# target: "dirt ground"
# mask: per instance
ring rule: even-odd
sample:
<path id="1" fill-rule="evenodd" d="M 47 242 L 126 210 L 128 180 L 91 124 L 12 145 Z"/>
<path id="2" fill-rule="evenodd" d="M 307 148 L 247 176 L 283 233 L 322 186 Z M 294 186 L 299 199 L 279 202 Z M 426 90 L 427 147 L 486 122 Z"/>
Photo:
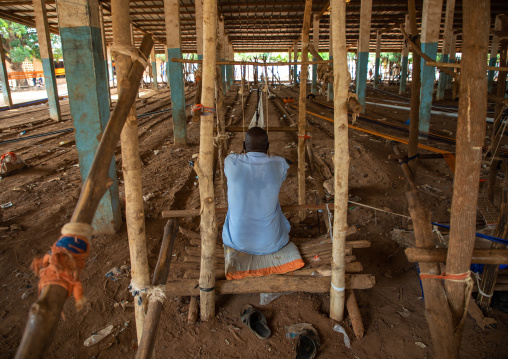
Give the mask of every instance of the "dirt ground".
<path id="1" fill-rule="evenodd" d="M 376 285 L 369 290 L 357 290 L 356 294 L 366 331 L 362 340 L 355 339 L 349 318 L 342 323 L 351 339 L 351 349 L 345 346 L 342 334 L 333 331 L 334 321 L 328 318 L 329 294 L 295 293 L 282 296 L 265 306 L 259 306 L 259 294 L 217 296 L 216 319 L 187 326 L 188 298 L 168 298 L 165 303 L 156 342 L 155 358 L 246 358 L 295 357 L 296 340 L 285 339 L 287 327 L 298 322 L 312 323 L 321 337 L 320 358 L 434 358 L 416 266 L 406 260 L 403 247 L 392 239 L 392 230 L 401 228 L 401 218 L 352 205 L 349 209 L 348 223 L 359 229 L 347 239 L 367 239 L 372 243 L 370 248 L 353 250 L 366 272 L 375 275 Z M 1 226 L 21 225 L 22 230 L 0 230 L 0 358 L 12 358 L 20 342 L 30 306 L 37 298 L 37 279 L 29 268 L 33 258 L 44 254 L 58 237 L 61 226 L 68 222 L 79 195 L 82 182 L 80 177 L 73 131 L 54 135 L 0 145 L 0 153 L 13 151 L 25 160 L 29 167 L 1 180 L 0 204 L 12 202 L 12 206 L 1 210 Z M 54 340 L 47 354 L 47 358 L 133 358 L 137 347 L 133 308 L 127 304 L 124 309 L 119 303 L 133 302 L 128 290 L 129 276 L 113 282 L 104 275 L 112 268 L 130 264 L 126 228 L 124 223 L 116 235 L 93 235 L 92 251 L 82 278 L 88 303 L 82 311 L 76 312 L 73 299 L 68 300 Z M 199 123 L 188 120 L 188 147 L 174 146 L 172 117 L 169 111 L 139 118 L 140 155 L 143 163 L 143 192 L 145 196 L 146 234 L 150 267 L 153 273 L 166 220 L 161 217 L 162 210 L 199 208 L 199 183 L 189 162 L 198 151 Z M 362 203 L 398 213 L 404 213 L 405 179 L 399 165 L 387 159 L 395 142 L 350 129 L 349 149 L 350 153 L 349 191 Z M 73 127 L 68 101 L 64 100 L 62 104 L 63 121 L 54 124 L 48 117 L 47 104 L 0 112 L 0 141 L 54 131 Z M 482 330 L 470 316 L 466 317 L 461 358 L 506 358 L 508 354 L 508 314 L 491 309 L 487 314 L 498 322 L 491 328 Z M 419 161 L 418 184 L 427 184 L 442 191 L 439 196 L 422 191 L 422 198 L 431 211 L 433 221 L 447 223 L 450 215 L 453 174 L 443 159 Z M 270 153 L 293 160 L 281 191 L 280 203 L 297 204 L 297 151 L 290 133 L 270 133 Z M 315 151 L 333 172 L 333 123 L 308 115 Z M 267 341 L 260 341 L 241 323 L 239 312 L 247 302 L 264 312 L 273 334 Z M 315 237 L 324 234 L 325 228 L 314 212 L 309 212 L 306 220 L 300 224 L 294 213 L 286 214 L 292 224 L 291 237 Z M 157 92 L 149 92 L 137 101 L 138 114 L 163 110 L 171 107 L 169 90 L 164 88 Z M 366 116 L 401 124 L 409 118 L 409 111 L 367 104 Z M 228 117 L 232 125 L 242 126 L 241 99 L 237 87 L 227 93 Z M 457 118 L 437 115 L 432 117 L 431 130 L 446 136 L 454 137 Z M 179 233 L 176 240 L 170 279 L 183 277 L 177 265 L 182 262 L 189 239 Z M 111 324 L 115 325 L 115 332 L 97 345 L 84 347 L 84 339 Z M 410 107 L 404 100 L 368 88 L 368 100 Z M 406 138 L 407 132 L 359 120 L 356 126 Z M 288 125 L 270 101 L 268 126 Z M 125 206 L 119 147 L 115 156 L 122 210 Z M 274 91 L 280 98 L 293 96 L 297 106 L 298 92 L 286 86 L 275 86 Z M 178 223 L 185 228 L 199 233 L 199 218 L 181 218 Z M 250 122 L 256 106 L 256 95 L 252 92 L 245 109 L 245 123 Z M 308 110 L 333 118 L 332 110 L 316 103 L 308 103 Z M 231 136 L 229 150 L 241 152 L 242 134 L 236 133 Z M 307 203 L 316 203 L 316 194 L 312 178 L 307 178 Z M 425 144 L 454 152 L 453 144 L 424 139 Z M 216 181 L 216 206 L 225 206 L 220 184 Z M 186 88 L 186 104 L 192 103 L 194 88 Z M 297 110 L 286 105 L 291 118 L 297 120 Z M 381 89 L 397 94 L 397 87 L 383 85 Z M 219 216 L 219 243 L 224 216 Z M 438 103 L 457 106 L 457 102 L 446 100 Z M 326 102 L 324 96 L 317 96 L 316 101 Z"/>

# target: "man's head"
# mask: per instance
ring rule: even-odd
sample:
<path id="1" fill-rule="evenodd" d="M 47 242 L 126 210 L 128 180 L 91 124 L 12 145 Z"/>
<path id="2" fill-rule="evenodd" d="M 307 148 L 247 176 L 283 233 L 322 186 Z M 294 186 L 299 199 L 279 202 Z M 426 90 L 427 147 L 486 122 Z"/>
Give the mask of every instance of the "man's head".
<path id="1" fill-rule="evenodd" d="M 268 136 L 266 131 L 259 127 L 253 127 L 246 132 L 245 135 L 244 150 L 247 152 L 258 152 L 267 153 L 269 147 Z"/>

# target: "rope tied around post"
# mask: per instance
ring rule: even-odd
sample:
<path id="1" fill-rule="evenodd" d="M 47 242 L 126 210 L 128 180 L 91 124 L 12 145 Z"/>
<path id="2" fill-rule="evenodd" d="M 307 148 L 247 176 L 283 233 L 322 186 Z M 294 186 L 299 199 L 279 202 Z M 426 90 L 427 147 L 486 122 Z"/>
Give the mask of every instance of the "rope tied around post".
<path id="1" fill-rule="evenodd" d="M 312 136 L 307 134 L 303 135 L 298 135 L 299 138 L 303 138 L 305 140 L 303 141 L 308 140 L 312 139 Z"/>
<path id="2" fill-rule="evenodd" d="M 93 230 L 89 224 L 83 223 L 70 223 L 63 226 L 61 231 L 62 235 L 53 245 L 50 252 L 42 257 L 34 259 L 31 266 L 35 274 L 40 277 L 38 288 L 39 293 L 48 285 L 58 285 L 67 290 L 68 296 L 73 295 L 76 301 L 76 309 L 81 310 L 86 302 L 86 299 L 83 294 L 83 287 L 80 278 L 80 273 L 85 267 L 85 261 L 88 256 L 90 251 L 88 239 L 90 238 Z"/>
<path id="3" fill-rule="evenodd" d="M 411 161 L 420 157 L 420 153 L 416 153 L 416 154 L 403 160 L 399 160 L 398 163 L 400 165 L 409 163 Z"/>
<path id="4" fill-rule="evenodd" d="M 132 62 L 137 61 L 145 68 L 149 65 L 148 58 L 147 56 L 146 56 L 142 53 L 140 51 L 137 47 L 130 45 L 114 45 L 110 48 L 113 53 L 126 55 L 131 57 Z"/>
<path id="5" fill-rule="evenodd" d="M 194 112 L 198 112 L 203 116 L 215 115 L 216 112 L 214 108 L 212 107 L 206 107 L 201 104 L 194 104 L 191 111 L 194 113 Z"/>
<path id="6" fill-rule="evenodd" d="M 158 301 L 162 304 L 166 298 L 165 289 L 166 291 L 166 285 L 153 285 L 144 287 L 138 285 L 133 279 L 129 286 L 129 290 L 134 297 L 139 296 L 138 300 L 141 301 L 141 294 L 146 292 L 146 296 L 149 302 L 154 302 Z"/>

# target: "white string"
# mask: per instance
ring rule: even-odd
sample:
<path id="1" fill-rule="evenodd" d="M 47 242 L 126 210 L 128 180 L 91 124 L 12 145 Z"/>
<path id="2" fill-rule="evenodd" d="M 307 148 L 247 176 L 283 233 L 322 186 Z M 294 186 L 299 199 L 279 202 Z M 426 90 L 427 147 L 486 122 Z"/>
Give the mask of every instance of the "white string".
<path id="1" fill-rule="evenodd" d="M 138 284 L 133 280 L 131 280 L 130 286 L 129 290 L 134 297 L 139 296 L 145 292 L 147 297 L 150 302 L 160 301 L 159 302 L 163 303 L 166 297 L 165 291 L 167 286 L 163 285 L 160 285 L 143 287 Z"/>
<path id="2" fill-rule="evenodd" d="M 471 271 L 471 274 L 472 272 L 474 278 L 476 279 L 478 291 L 479 293 L 480 294 L 485 297 L 490 298 L 493 296 L 493 293 L 489 295 L 482 291 L 482 289 L 480 287 L 480 277 L 478 273 Z"/>
<path id="3" fill-rule="evenodd" d="M 115 53 L 130 56 L 132 61 L 138 61 L 145 69 L 148 65 L 148 61 L 146 56 L 139 51 L 139 49 L 134 46 L 130 45 L 114 45 L 111 47 L 111 51 Z"/>
<path id="4" fill-rule="evenodd" d="M 333 244 L 333 228 L 331 220 L 332 216 L 331 211 L 329 209 L 329 205 L 330 204 L 326 203 L 326 207 L 328 216 L 329 230 L 330 237 Z"/>
<path id="5" fill-rule="evenodd" d="M 340 292 L 346 291 L 344 290 L 347 288 L 343 287 L 336 287 L 332 282 L 331 284 L 332 287 L 335 291 Z"/>

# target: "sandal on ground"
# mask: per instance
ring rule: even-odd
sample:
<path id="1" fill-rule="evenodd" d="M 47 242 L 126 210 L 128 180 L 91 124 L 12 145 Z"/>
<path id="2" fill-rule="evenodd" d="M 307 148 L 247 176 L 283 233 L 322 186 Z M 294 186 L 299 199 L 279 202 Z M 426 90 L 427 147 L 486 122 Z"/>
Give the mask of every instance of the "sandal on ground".
<path id="1" fill-rule="evenodd" d="M 250 305 L 246 305 L 242 308 L 241 319 L 256 336 L 260 339 L 264 340 L 268 339 L 271 335 L 271 331 L 268 326 L 265 316 L 260 311 L 256 310 Z"/>
<path id="2" fill-rule="evenodd" d="M 316 330 L 313 328 L 311 329 L 306 329 L 299 335 L 298 340 L 296 347 L 296 353 L 297 351 L 296 359 L 312 359 L 316 356 L 320 343 L 319 337 Z"/>

